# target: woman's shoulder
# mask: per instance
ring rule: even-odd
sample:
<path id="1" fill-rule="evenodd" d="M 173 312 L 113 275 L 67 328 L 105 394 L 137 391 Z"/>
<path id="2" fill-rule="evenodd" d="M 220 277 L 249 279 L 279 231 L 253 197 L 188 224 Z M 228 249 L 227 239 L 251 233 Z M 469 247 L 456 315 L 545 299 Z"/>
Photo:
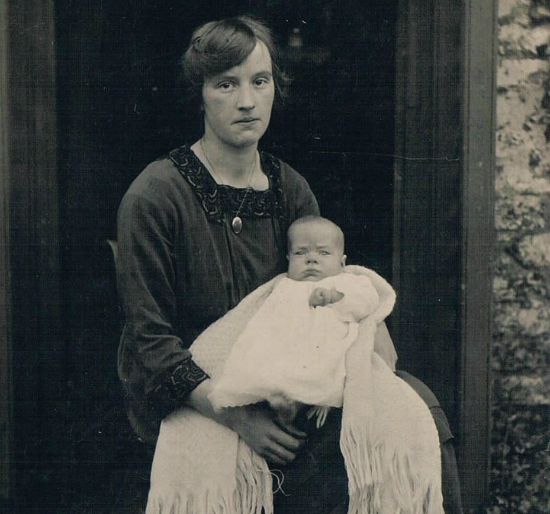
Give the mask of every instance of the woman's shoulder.
<path id="1" fill-rule="evenodd" d="M 319 215 L 319 207 L 312 191 L 306 179 L 290 165 L 282 160 L 277 158 L 266 152 L 262 152 L 263 163 L 267 163 L 267 167 L 272 170 L 271 182 L 279 192 L 285 209 L 288 222 L 290 223 L 295 219 L 310 214 Z"/>
<path id="2" fill-rule="evenodd" d="M 305 178 L 288 163 L 268 152 L 262 151 L 262 159 L 264 163 L 268 163 L 273 172 L 279 175 L 281 182 L 286 185 L 293 187 L 302 187 L 306 186 L 309 187 Z"/>
<path id="3" fill-rule="evenodd" d="M 266 152 L 262 152 L 262 157 L 263 161 L 269 163 L 269 167 L 275 170 L 277 180 L 272 180 L 272 183 L 279 183 L 281 191 L 289 202 L 299 205 L 303 204 L 307 205 L 306 212 L 301 215 L 310 214 L 318 214 L 318 207 L 313 193 L 307 180 L 297 171 L 290 165 L 284 161 Z"/>
<path id="4" fill-rule="evenodd" d="M 180 195 L 186 191 L 186 185 L 180 174 L 176 165 L 171 157 L 172 152 L 158 158 L 147 165 L 135 178 L 130 185 L 125 196 L 139 197 L 154 201 L 155 199 L 164 200 L 168 197 L 176 195 Z"/>

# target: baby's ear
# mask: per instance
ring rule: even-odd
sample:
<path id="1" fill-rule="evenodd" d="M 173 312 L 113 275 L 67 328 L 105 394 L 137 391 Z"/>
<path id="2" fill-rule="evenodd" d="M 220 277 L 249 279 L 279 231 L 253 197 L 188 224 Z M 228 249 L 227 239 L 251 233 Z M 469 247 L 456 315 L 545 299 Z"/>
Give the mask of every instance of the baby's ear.
<path id="1" fill-rule="evenodd" d="M 286 257 L 288 261 L 289 259 L 289 255 L 287 253 Z"/>
<path id="2" fill-rule="evenodd" d="M 343 255 L 341 260 L 341 264 L 342 268 L 344 268 L 346 264 L 346 260 L 347 256 L 345 255 Z"/>

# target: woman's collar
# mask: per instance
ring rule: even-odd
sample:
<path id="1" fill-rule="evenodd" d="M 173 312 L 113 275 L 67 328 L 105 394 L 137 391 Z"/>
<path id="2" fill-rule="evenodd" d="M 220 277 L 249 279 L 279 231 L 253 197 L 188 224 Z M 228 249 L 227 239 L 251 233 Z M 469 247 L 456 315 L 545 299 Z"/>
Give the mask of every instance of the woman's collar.
<path id="1" fill-rule="evenodd" d="M 169 152 L 168 157 L 192 188 L 208 218 L 219 223 L 223 223 L 224 215 L 220 200 L 220 188 L 199 159 L 188 145 L 183 145 Z M 265 204 L 265 197 L 273 196 L 273 214 L 279 218 L 283 216 L 282 205 L 281 162 L 269 153 L 261 151 L 260 158 L 262 169 L 268 178 L 269 182 L 269 189 L 265 191 L 254 191 L 250 198 L 256 198 L 261 204 Z M 267 212 L 258 212 L 257 214 L 266 216 Z M 227 186 L 222 186 L 227 190 L 234 189 Z"/>

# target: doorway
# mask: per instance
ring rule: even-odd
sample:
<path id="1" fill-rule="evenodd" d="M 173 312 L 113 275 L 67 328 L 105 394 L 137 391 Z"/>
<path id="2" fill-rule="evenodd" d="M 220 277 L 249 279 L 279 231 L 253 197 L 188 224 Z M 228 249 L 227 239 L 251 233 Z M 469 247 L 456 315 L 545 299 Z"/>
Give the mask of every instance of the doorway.
<path id="1" fill-rule="evenodd" d="M 258 16 L 271 26 L 280 45 L 282 65 L 292 79 L 285 102 L 275 113 L 261 147 L 292 165 L 307 179 L 319 201 L 322 213 L 340 225 L 346 233 L 348 262 L 369 266 L 390 280 L 392 269 L 393 185 L 397 2 L 375 2 L 373 6 L 359 0 L 292 1 L 288 0 L 191 2 L 147 0 L 122 2 L 59 0 L 56 4 L 58 134 L 63 310 L 67 347 L 64 375 L 56 378 L 67 391 L 65 422 L 70 436 L 57 444 L 64 449 L 65 470 L 62 486 L 44 487 L 45 495 L 62 487 L 68 502 L 77 500 L 89 506 L 96 502 L 123 501 L 116 483 L 142 480 L 125 472 L 137 461 L 149 458 L 136 446 L 126 422 L 116 371 L 116 355 L 121 319 L 117 304 L 112 261 L 106 240 L 115 237 L 117 205 L 132 180 L 151 161 L 185 142 L 193 142 L 199 132 L 182 103 L 178 80 L 178 61 L 194 27 L 208 20 L 244 13 Z"/>
<path id="2" fill-rule="evenodd" d="M 236 9 L 260 10 L 299 8 L 282 1 L 238 2 L 206 0 L 197 5 L 130 0 L 114 4 L 93 0 L 9 0 L 2 4 L 0 22 L 7 43 L 1 46 L 0 108 L 7 114 L 0 125 L 0 176 L 0 206 L 4 213 L 0 239 L 5 252 L 0 257 L 0 279 L 5 297 L 0 308 L 0 376 L 8 402 L 0 404 L 0 459 L 9 473 L 0 473 L 0 504 L 18 495 L 23 512 L 31 512 L 30 504 L 45 512 L 53 493 L 70 491 L 61 481 L 68 477 L 110 501 L 100 487 L 119 488 L 118 482 L 106 480 L 115 460 L 127 465 L 132 459 L 104 441 L 123 441 L 125 417 L 118 402 L 114 361 L 119 324 L 108 253 L 103 255 L 105 236 L 114 234 L 114 211 L 127 184 L 147 162 L 182 141 L 170 121 L 179 118 L 169 101 L 175 94 L 157 81 L 162 65 L 143 55 L 178 58 L 181 34 L 216 13 L 226 16 Z M 488 371 L 491 335 L 491 255 L 494 242 L 493 227 L 496 1 L 473 2 L 398 0 L 397 49 L 396 140 L 393 269 L 392 281 L 400 292 L 400 304 L 392 316 L 402 348 L 414 354 L 416 365 L 428 372 L 434 357 L 444 356 L 429 384 L 437 393 L 454 422 L 465 503 L 477 509 L 483 505 L 488 490 L 490 377 Z M 112 429 L 91 424 L 88 420 L 108 419 L 92 413 L 106 403 L 111 399 Z M 359 2 L 340 2 L 345 12 L 362 12 Z M 312 181 L 319 170 L 306 164 L 298 169 Z M 419 356 L 413 345 L 432 341 L 431 349 Z M 305 156 L 299 148 L 294 162 L 284 153 L 279 154 L 297 167 Z M 306 7 L 313 11 L 326 2 L 312 2 Z M 176 67 L 170 65 L 163 73 L 170 79 Z M 51 510 L 59 512 L 57 500 Z M 73 469 L 80 462 L 86 469 Z"/>

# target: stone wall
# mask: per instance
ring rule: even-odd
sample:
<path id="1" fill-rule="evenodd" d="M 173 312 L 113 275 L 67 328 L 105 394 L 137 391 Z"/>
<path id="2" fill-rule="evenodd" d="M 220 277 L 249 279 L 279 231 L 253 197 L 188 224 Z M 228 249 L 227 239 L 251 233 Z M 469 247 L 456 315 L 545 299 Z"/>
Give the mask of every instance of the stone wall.
<path id="1" fill-rule="evenodd" d="M 550 176 L 550 0 L 499 0 L 499 25 L 498 46 L 495 221 L 497 234 L 496 261 L 494 283 L 494 336 L 492 357 L 493 385 L 493 422 L 490 513 L 535 513 L 550 512 L 550 372 Z"/>

